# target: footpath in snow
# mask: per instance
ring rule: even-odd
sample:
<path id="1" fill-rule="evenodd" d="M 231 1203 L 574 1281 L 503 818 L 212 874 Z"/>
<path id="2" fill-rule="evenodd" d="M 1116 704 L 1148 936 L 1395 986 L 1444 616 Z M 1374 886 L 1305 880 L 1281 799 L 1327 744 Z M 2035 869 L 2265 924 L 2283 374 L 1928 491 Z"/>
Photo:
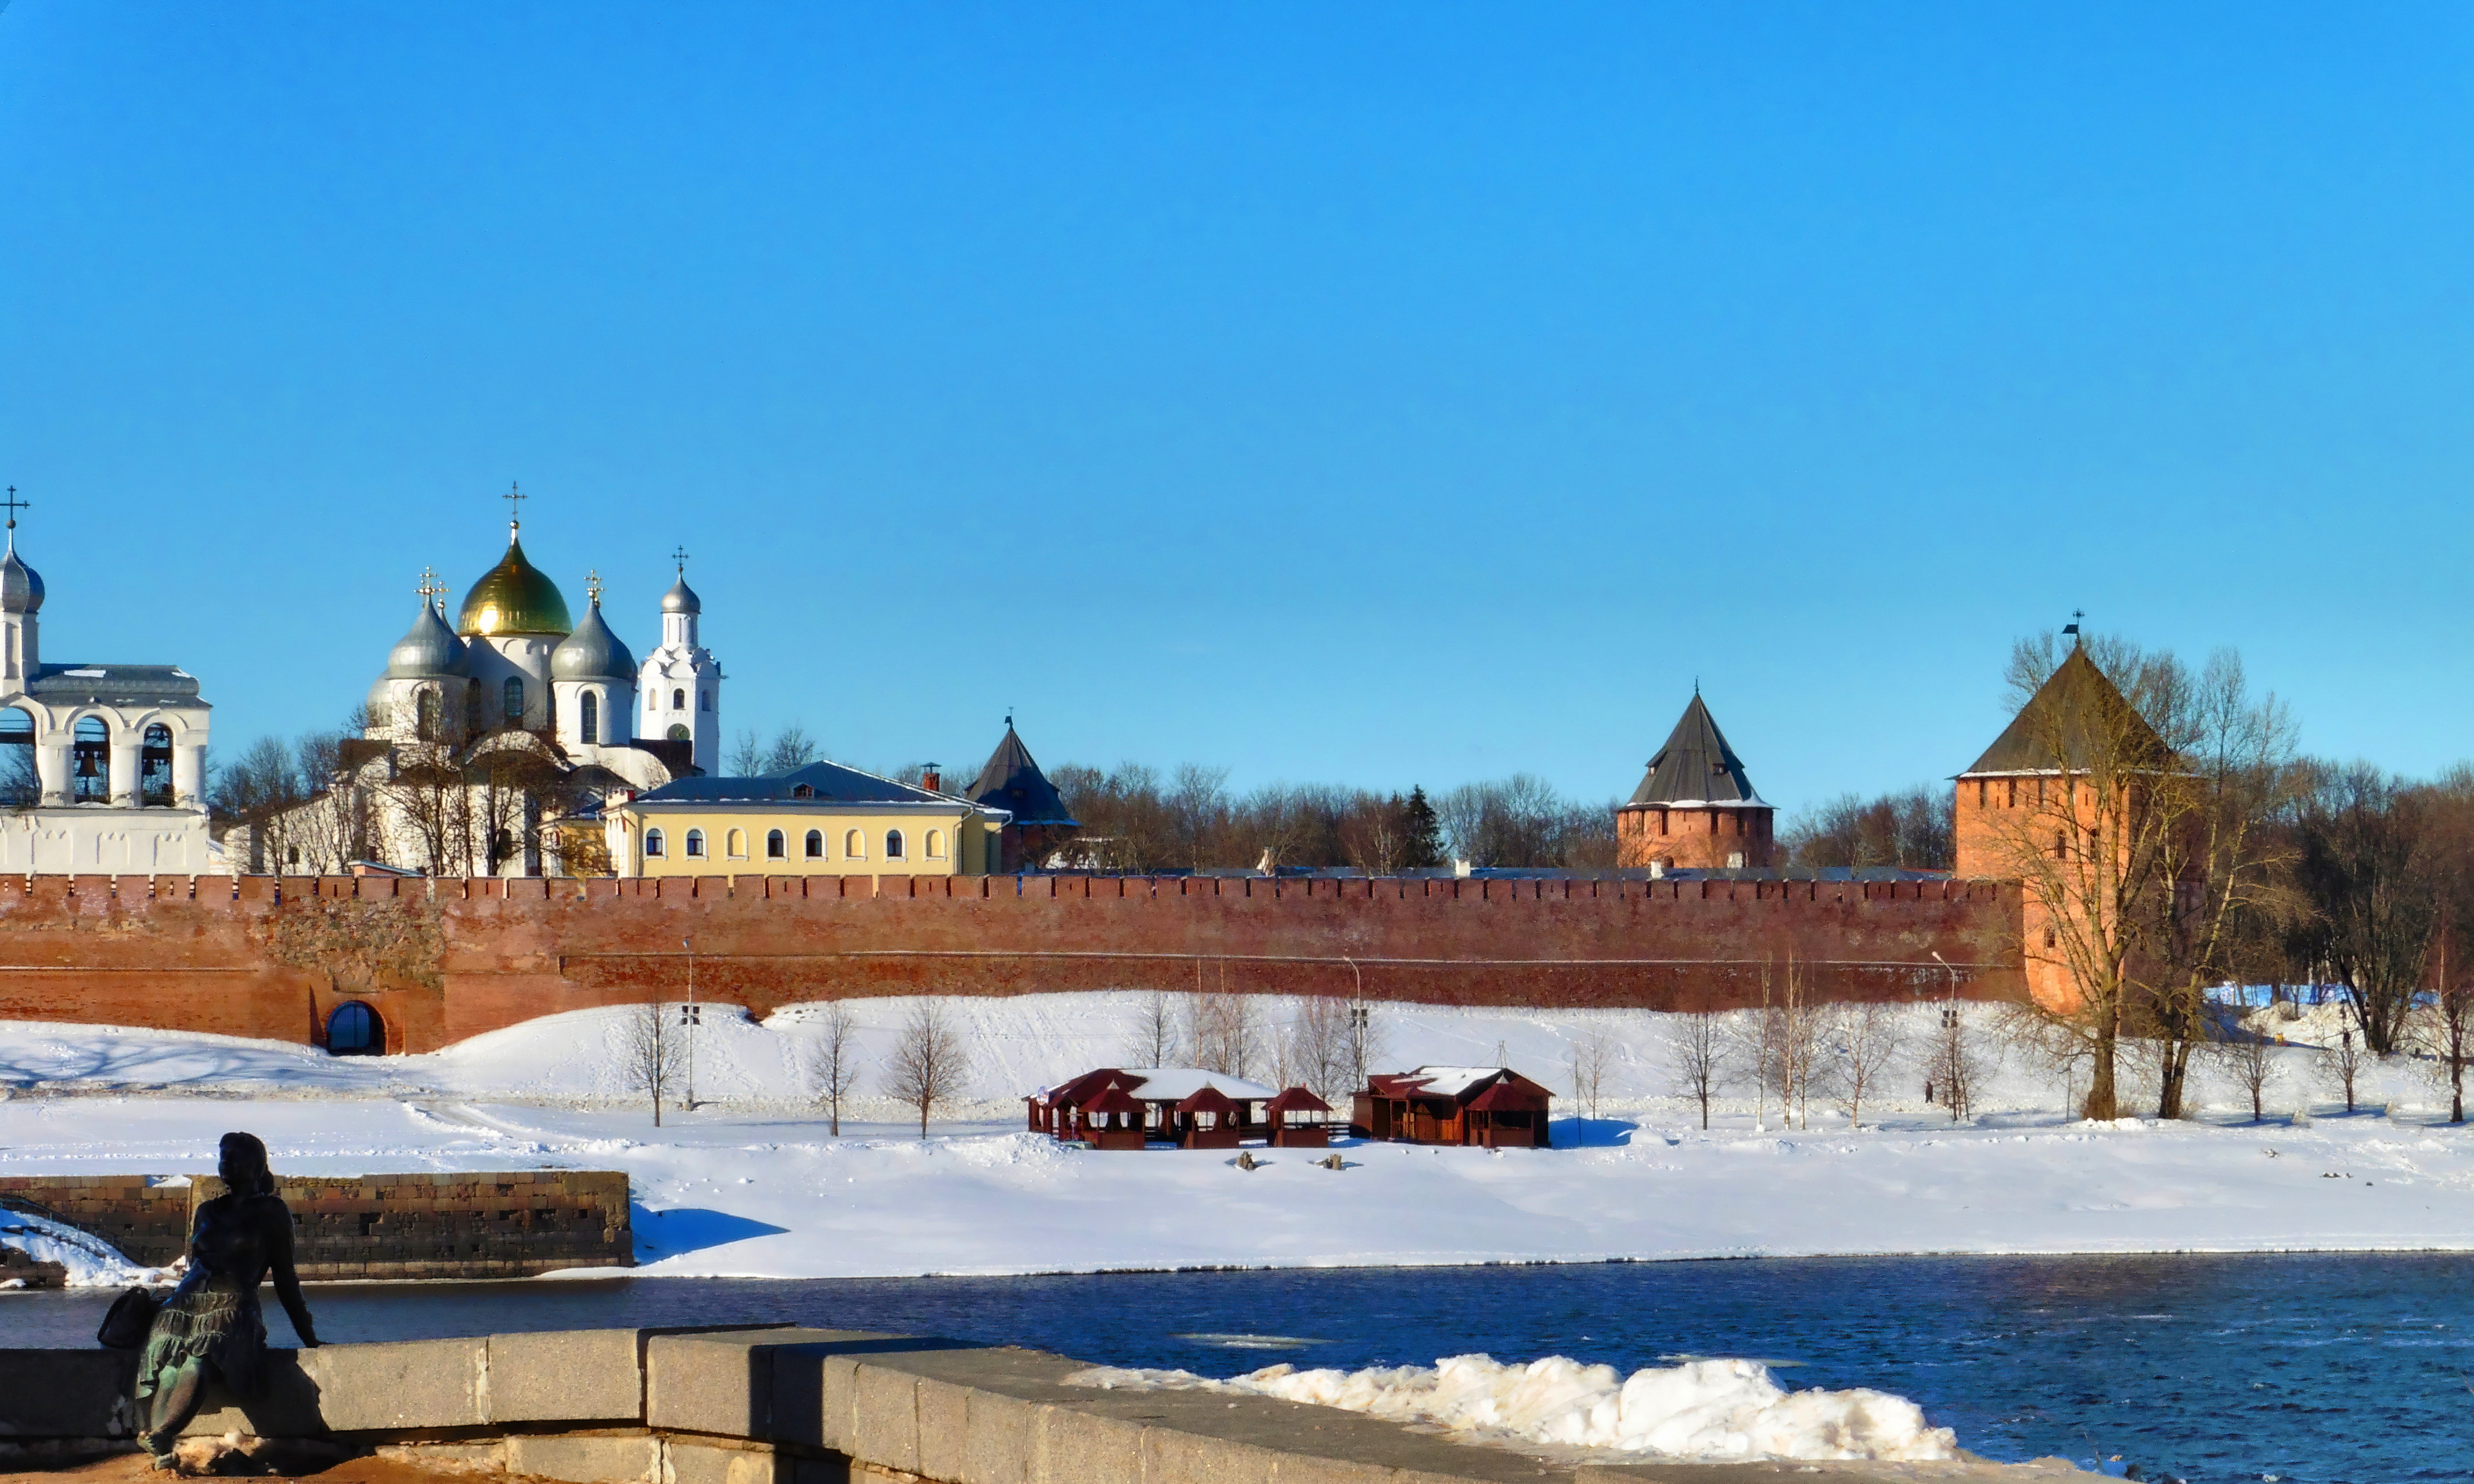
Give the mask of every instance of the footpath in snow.
<path id="1" fill-rule="evenodd" d="M 1128 1064 L 1134 997 L 1082 994 L 958 1003 L 976 1050 L 970 1097 L 924 1141 L 881 1096 L 862 1095 L 833 1138 L 805 1090 L 813 1014 L 709 1017 L 696 1044 L 699 1107 L 655 1128 L 618 1072 L 624 1010 L 552 1016 L 422 1058 L 335 1058 L 294 1045 L 123 1030 L 0 1023 L 0 1175 L 207 1171 L 220 1133 L 240 1127 L 265 1137 L 279 1171 L 303 1174 L 538 1167 L 625 1169 L 634 1180 L 640 1273 L 675 1276 L 864 1277 L 1225 1266 L 1399 1265 L 1768 1255 L 2474 1249 L 2474 1137 L 2420 1109 L 2337 1114 L 2308 1080 L 2313 1050 L 2283 1049 L 2273 1121 L 2255 1125 L 2221 1105 L 2194 1122 L 2066 1123 L 2060 1088 L 2015 1065 L 1992 1078 L 1979 1116 L 1953 1128 L 1909 1077 L 1856 1129 L 1815 1105 L 1810 1130 L 1755 1129 L 1753 1105 L 1731 1093 L 1706 1133 L 1693 1107 L 1663 1094 L 1669 1017 L 1643 1011 L 1467 1011 L 1404 1007 L 1382 1010 L 1388 1065 L 1505 1061 L 1564 1090 L 1570 1046 L 1592 1028 L 1612 1035 L 1618 1053 L 1594 1122 L 1559 1096 L 1555 1150 L 1494 1152 L 1348 1143 L 1335 1171 L 1305 1152 L 1259 1151 L 1251 1172 L 1224 1152 L 1085 1153 L 1021 1131 L 1020 1095 L 1096 1065 Z M 903 1011 L 900 1002 L 859 1002 L 865 1064 L 880 1062 Z M 126 1279 L 49 1236 L 0 1233 L 101 1283 Z M 2425 1096 L 2409 1068 L 2385 1067 L 2365 1089 L 2380 1100 Z"/>

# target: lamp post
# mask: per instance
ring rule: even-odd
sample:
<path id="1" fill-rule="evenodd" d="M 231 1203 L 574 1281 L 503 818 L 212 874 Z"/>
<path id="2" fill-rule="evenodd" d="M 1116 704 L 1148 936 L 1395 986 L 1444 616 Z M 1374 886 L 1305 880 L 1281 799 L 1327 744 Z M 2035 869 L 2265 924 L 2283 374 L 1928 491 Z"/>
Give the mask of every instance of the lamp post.
<path id="1" fill-rule="evenodd" d="M 687 1038 L 687 1080 L 685 1105 L 690 1111 L 695 1107 L 694 1087 L 694 1031 L 697 1021 L 694 971 L 691 938 L 683 937 L 682 944 L 687 953 L 688 974 L 688 998 L 685 1016 Z"/>

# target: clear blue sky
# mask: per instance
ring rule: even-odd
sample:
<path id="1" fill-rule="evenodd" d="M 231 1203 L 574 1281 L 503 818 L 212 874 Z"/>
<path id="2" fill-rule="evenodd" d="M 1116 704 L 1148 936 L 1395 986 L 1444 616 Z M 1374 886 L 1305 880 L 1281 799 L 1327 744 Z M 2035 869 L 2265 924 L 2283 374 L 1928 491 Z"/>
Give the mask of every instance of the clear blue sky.
<path id="1" fill-rule="evenodd" d="M 2429 771 L 2474 752 L 2466 633 L 2474 391 L 2474 13 L 2459 6 L 868 6 L 102 5 L 19 0 L 0 13 L 0 474 L 34 501 L 21 545 L 48 579 L 47 657 L 182 663 L 204 679 L 220 749 L 332 721 L 372 682 L 430 563 L 460 591 L 498 555 L 509 479 L 527 489 L 526 547 L 577 604 L 595 567 L 623 638 L 647 648 L 673 544 L 691 547 L 735 729 L 798 719 L 849 761 L 976 766 L 1011 705 L 1042 761 L 1217 762 L 1242 786 L 1281 778 L 1437 788 L 1525 768 L 1586 797 L 1628 792 L 1699 678 L 1761 790 L 1783 806 L 1951 775 L 2000 730 L 2007 645 L 2085 607 L 2094 625 L 2196 654 L 2228 644 L 2296 708 L 2310 748 Z"/>

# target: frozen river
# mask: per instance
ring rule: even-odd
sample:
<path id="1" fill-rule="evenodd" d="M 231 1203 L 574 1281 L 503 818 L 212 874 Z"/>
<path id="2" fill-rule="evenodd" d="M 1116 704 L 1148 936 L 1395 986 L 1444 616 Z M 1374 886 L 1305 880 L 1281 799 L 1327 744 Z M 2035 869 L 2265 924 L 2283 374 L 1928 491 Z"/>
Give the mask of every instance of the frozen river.
<path id="1" fill-rule="evenodd" d="M 1971 1449 L 2000 1458 L 2121 1459 L 2199 1483 L 2273 1478 L 2297 1484 L 2382 1484 L 2474 1479 L 2474 1256 L 2386 1254 L 1790 1259 L 1645 1264 L 1126 1274 L 993 1278 L 725 1280 L 645 1278 L 312 1288 L 311 1304 L 330 1341 L 367 1341 L 547 1328 L 773 1322 L 911 1331 L 1039 1347 L 1100 1362 L 1229 1375 L 1276 1361 L 1354 1369 L 1480 1350 L 1509 1361 L 1558 1353 L 1628 1371 L 1694 1355 L 1745 1355 L 1770 1361 L 1787 1386 L 1871 1387 L 1909 1396 Z M 71 1292 L 0 1297 L 0 1337 L 10 1346 L 88 1345 L 109 1294 Z M 269 1303 L 277 1343 L 289 1342 L 279 1311 Z"/>

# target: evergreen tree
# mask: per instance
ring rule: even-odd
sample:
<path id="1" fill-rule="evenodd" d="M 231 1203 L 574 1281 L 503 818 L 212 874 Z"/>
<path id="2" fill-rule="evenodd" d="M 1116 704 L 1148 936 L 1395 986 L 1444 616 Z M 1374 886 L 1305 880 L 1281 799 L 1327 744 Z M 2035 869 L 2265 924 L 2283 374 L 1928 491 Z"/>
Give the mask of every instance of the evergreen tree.
<path id="1" fill-rule="evenodd" d="M 1402 832 L 1407 841 L 1401 864 L 1407 868 L 1435 867 L 1443 864 L 1443 845 L 1438 816 L 1420 787 L 1413 787 L 1413 791 L 1401 807 Z"/>

